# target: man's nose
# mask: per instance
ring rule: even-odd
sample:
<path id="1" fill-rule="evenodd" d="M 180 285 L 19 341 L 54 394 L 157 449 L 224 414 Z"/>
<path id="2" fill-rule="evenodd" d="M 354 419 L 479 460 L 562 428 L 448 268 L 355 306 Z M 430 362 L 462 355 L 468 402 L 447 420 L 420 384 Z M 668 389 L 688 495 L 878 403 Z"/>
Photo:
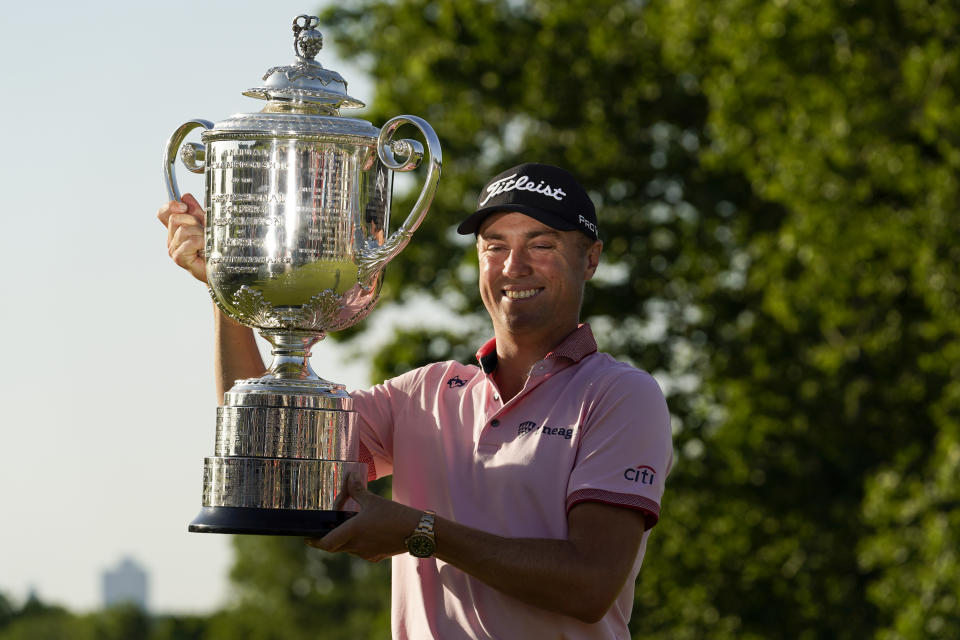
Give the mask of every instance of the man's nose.
<path id="1" fill-rule="evenodd" d="M 530 268 L 529 257 L 523 248 L 511 250 L 504 264 L 504 275 L 511 277 L 521 277 L 529 274 Z"/>

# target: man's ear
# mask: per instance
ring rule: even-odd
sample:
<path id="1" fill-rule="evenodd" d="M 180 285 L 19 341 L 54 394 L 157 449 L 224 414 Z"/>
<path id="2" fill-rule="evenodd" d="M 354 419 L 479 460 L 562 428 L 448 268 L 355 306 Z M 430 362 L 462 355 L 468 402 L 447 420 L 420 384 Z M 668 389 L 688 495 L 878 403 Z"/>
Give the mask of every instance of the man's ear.
<path id="1" fill-rule="evenodd" d="M 602 241 L 596 240 L 587 251 L 586 256 L 586 260 L 585 281 L 592 279 L 598 266 L 603 247 Z"/>

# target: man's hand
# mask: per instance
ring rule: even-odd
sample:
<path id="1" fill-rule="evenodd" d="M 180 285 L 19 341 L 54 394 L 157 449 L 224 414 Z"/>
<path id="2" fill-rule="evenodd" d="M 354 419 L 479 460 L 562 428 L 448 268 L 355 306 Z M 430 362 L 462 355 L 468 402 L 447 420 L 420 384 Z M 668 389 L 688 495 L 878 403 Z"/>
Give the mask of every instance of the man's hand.
<path id="1" fill-rule="evenodd" d="M 381 497 L 368 491 L 359 477 L 350 474 L 334 508 L 341 509 L 350 497 L 360 506 L 358 514 L 347 521 L 322 538 L 305 540 L 308 545 L 330 552 L 347 552 L 374 563 L 406 551 L 405 540 L 416 528 L 421 513 L 415 509 Z"/>
<path id="2" fill-rule="evenodd" d="M 176 264 L 190 272 L 198 280 L 206 282 L 205 260 L 203 256 L 204 240 L 204 212 L 192 194 L 183 194 L 182 202 L 170 201 L 159 209 L 157 217 L 167 228 L 167 246 L 169 254 Z"/>

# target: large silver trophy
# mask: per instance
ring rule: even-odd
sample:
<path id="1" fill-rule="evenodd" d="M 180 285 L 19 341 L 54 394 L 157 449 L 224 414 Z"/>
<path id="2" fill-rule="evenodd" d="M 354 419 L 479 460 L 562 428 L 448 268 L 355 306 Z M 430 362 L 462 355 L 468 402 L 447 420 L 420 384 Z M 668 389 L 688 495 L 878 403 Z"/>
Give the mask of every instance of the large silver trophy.
<path id="1" fill-rule="evenodd" d="M 214 457 L 205 458 L 202 511 L 189 526 L 190 531 L 314 536 L 326 533 L 354 513 L 334 508 L 347 473 L 356 472 L 366 479 L 366 465 L 358 462 L 359 446 L 352 401 L 342 385 L 319 378 L 309 365 L 310 348 L 328 332 L 350 327 L 365 317 L 377 302 L 385 265 L 404 248 L 428 211 L 439 180 L 442 149 L 430 124 L 409 114 L 392 118 L 380 130 L 365 120 L 341 117 L 338 109 L 364 105 L 348 95 L 345 79 L 312 60 L 323 46 L 317 17 L 302 15 L 293 20 L 295 63 L 267 70 L 263 85 L 243 93 L 267 101 L 261 112 L 235 115 L 217 124 L 198 119 L 179 126 L 166 145 L 164 171 L 169 199 L 181 199 L 173 169 L 178 150 L 189 171 L 205 174 L 205 263 L 210 292 L 221 311 L 241 323 L 254 328 L 272 345 L 273 361 L 264 377 L 237 381 L 218 408 Z M 392 140 L 395 130 L 408 123 L 421 131 L 429 159 L 423 188 L 410 214 L 398 229 L 388 232 L 393 172 L 416 169 L 425 152 L 417 140 Z M 187 133 L 199 127 L 203 144 L 183 143 Z"/>

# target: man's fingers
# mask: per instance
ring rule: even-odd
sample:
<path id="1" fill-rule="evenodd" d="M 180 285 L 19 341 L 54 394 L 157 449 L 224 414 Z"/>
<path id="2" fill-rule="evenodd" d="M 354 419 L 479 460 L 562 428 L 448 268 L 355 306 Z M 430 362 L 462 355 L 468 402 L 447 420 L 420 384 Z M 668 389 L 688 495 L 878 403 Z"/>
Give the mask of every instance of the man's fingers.
<path id="1" fill-rule="evenodd" d="M 157 218 L 167 229 L 167 243 L 168 253 L 177 265 L 187 270 L 197 279 L 206 282 L 206 268 L 203 252 L 205 243 L 204 236 L 205 214 L 196 199 L 189 193 L 183 195 L 182 201 L 170 201 L 159 208 Z"/>
<path id="2" fill-rule="evenodd" d="M 336 510 L 343 510 L 346 503 L 350 498 L 353 490 L 354 490 L 356 485 L 351 482 L 353 475 L 348 473 L 342 480 L 338 494 L 335 501 L 333 509 Z"/>
<path id="3" fill-rule="evenodd" d="M 194 264 L 199 261 L 204 262 L 200 255 L 200 251 L 203 247 L 203 242 L 202 237 L 189 239 L 179 244 L 171 250 L 171 257 L 177 265 L 191 271 Z"/>
<path id="4" fill-rule="evenodd" d="M 323 538 L 308 538 L 304 540 L 306 545 L 325 551 L 329 551 L 324 545 Z"/>
<path id="5" fill-rule="evenodd" d="M 196 222 L 195 218 L 187 214 L 172 214 L 170 217 L 170 223 L 168 235 L 173 239 L 178 238 L 185 238 L 197 236 L 202 238 L 204 235 L 204 227 Z"/>
<path id="6" fill-rule="evenodd" d="M 188 193 L 183 195 L 181 201 L 171 201 L 161 206 L 157 213 L 157 217 L 160 222 L 166 226 L 169 226 L 171 216 L 175 214 L 186 214 L 193 218 L 198 224 L 203 225 L 205 221 L 205 214 L 202 208 L 196 199 L 193 195 Z"/>
<path id="7" fill-rule="evenodd" d="M 198 223 L 195 217 L 186 213 L 171 213 L 168 217 L 168 225 L 167 223 L 168 234 L 167 246 L 172 251 L 178 243 L 176 238 L 183 238 L 194 235 L 203 235 L 204 229 L 202 225 Z"/>
<path id="8" fill-rule="evenodd" d="M 198 235 L 189 233 L 184 233 L 178 232 L 175 237 L 169 248 L 170 256 L 181 255 L 199 254 L 204 246 L 204 239 L 202 234 Z"/>
<path id="9" fill-rule="evenodd" d="M 167 248 L 171 256 L 175 253 L 179 252 L 181 245 L 188 242 L 193 243 L 200 241 L 200 246 L 194 249 L 195 251 L 203 248 L 203 229 L 192 216 L 184 213 L 176 213 L 170 216 L 170 224 L 167 228 Z"/>
<path id="10" fill-rule="evenodd" d="M 187 208 L 186 212 L 193 217 L 202 225 L 205 223 L 205 214 L 199 203 L 192 194 L 188 193 L 182 196 L 182 202 Z"/>
<path id="11" fill-rule="evenodd" d="M 336 552 L 344 550 L 345 546 L 352 537 L 350 524 L 351 520 L 346 521 L 321 538 L 313 538 L 304 540 L 308 545 L 329 552 Z"/>
<path id="12" fill-rule="evenodd" d="M 359 475 L 355 473 L 349 473 L 344 479 L 341 486 L 341 490 L 336 499 L 334 509 L 338 510 L 342 510 L 349 499 L 353 498 L 362 508 L 367 501 L 367 498 L 371 495 L 367 490 L 363 481 Z"/>
<path id="13" fill-rule="evenodd" d="M 336 498 L 333 508 L 336 511 L 340 511 L 344 510 L 346 503 L 350 498 L 348 490 L 344 482 L 344 487 L 342 487 Z"/>
<path id="14" fill-rule="evenodd" d="M 174 201 L 170 201 L 159 208 L 157 215 L 158 220 L 165 226 L 168 226 L 170 216 L 174 213 L 186 213 L 188 210 L 188 206 L 182 202 Z"/>

